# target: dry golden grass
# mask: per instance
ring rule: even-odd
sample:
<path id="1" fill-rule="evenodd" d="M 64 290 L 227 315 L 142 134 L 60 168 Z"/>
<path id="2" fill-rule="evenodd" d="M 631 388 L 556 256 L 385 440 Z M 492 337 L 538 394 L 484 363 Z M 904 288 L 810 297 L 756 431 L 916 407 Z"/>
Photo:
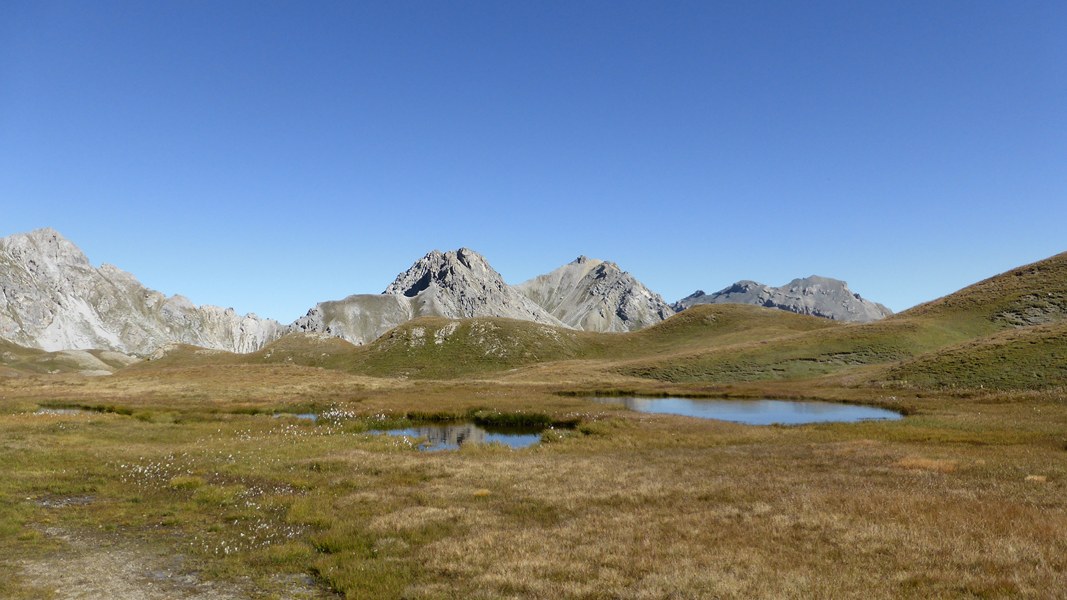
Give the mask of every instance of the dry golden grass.
<path id="1" fill-rule="evenodd" d="M 1056 597 L 1067 585 L 1067 401 L 1060 391 L 954 397 L 937 394 L 893 396 L 881 390 L 784 382 L 693 386 L 613 379 L 607 383 L 650 393 L 680 392 L 742 396 L 819 397 L 894 406 L 913 413 L 904 421 L 757 428 L 677 417 L 635 414 L 556 391 L 598 389 L 604 382 L 576 377 L 577 385 L 548 383 L 548 373 L 524 381 L 422 382 L 368 378 L 297 366 L 202 366 L 104 378 L 24 378 L 0 381 L 0 545 L 6 554 L 48 561 L 56 542 L 33 533 L 43 524 L 75 531 L 86 529 L 184 554 L 207 576 L 223 581 L 252 577 L 264 597 L 285 592 L 274 577 L 311 572 L 322 589 L 334 588 L 349 598 L 509 598 Z M 361 434 L 368 418 L 464 412 L 484 408 L 581 420 L 579 427 L 527 451 L 478 446 L 443 454 L 419 453 L 392 438 Z M 318 425 L 253 413 L 332 408 L 355 417 Z M 31 599 L 42 591 L 9 561 L 0 595 Z M 36 405 L 65 403 L 106 407 L 131 414 L 33 415 Z M 278 533 L 263 546 L 241 544 L 258 530 Z"/>
<path id="2" fill-rule="evenodd" d="M 952 473 L 956 471 L 959 465 L 958 461 L 954 460 L 936 459 L 909 456 L 901 459 L 895 462 L 894 466 L 905 469 L 910 469 L 928 471 L 942 473 Z"/>

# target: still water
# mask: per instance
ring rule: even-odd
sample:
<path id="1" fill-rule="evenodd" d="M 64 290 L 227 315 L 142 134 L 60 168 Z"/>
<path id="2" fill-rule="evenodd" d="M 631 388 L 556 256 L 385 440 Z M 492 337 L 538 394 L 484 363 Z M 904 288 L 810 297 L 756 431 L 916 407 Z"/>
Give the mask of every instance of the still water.
<path id="1" fill-rule="evenodd" d="M 372 431 L 372 433 L 382 433 L 394 436 L 404 436 L 418 439 L 419 450 L 429 451 L 454 450 L 465 444 L 501 443 L 512 448 L 523 448 L 532 446 L 541 440 L 540 429 L 516 428 L 485 428 L 472 423 L 434 423 L 414 426 L 410 428 Z"/>
<path id="2" fill-rule="evenodd" d="M 789 425 L 830 422 L 854 422 L 868 420 L 896 420 L 903 417 L 898 412 L 875 407 L 814 401 L 758 400 L 745 400 L 666 398 L 609 397 L 592 399 L 597 402 L 623 405 L 627 408 L 639 412 L 678 415 L 735 422 L 751 425 L 765 425 L 778 424 Z"/>

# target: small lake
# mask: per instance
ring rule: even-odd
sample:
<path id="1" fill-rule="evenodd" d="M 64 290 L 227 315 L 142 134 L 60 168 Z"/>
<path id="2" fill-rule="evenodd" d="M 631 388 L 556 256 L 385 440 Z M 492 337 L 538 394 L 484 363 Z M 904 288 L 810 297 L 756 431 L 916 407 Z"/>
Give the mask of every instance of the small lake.
<path id="1" fill-rule="evenodd" d="M 815 401 L 791 401 L 766 399 L 754 400 L 698 399 L 672 397 L 667 398 L 602 397 L 592 399 L 596 402 L 621 405 L 638 412 L 677 415 L 734 422 L 752 425 L 770 425 L 774 424 L 791 425 L 834 422 L 855 422 L 869 420 L 895 420 L 903 418 L 899 413 L 885 409 L 867 406 Z"/>
<path id="2" fill-rule="evenodd" d="M 455 450 L 466 444 L 478 444 L 499 443 L 516 449 L 529 447 L 539 442 L 541 438 L 540 429 L 483 427 L 472 423 L 434 423 L 418 425 L 409 428 L 385 430 L 372 430 L 371 433 L 410 437 L 418 440 L 418 449 L 424 451 L 432 451 Z"/>

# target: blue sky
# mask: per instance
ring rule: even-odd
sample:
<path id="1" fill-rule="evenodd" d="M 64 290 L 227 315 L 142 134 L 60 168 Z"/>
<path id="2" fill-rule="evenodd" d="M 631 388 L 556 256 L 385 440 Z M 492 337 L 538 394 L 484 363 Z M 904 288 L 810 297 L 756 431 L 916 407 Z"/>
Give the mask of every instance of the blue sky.
<path id="1" fill-rule="evenodd" d="M 469 247 L 481 252 L 513 284 L 585 255 L 613 260 L 672 302 L 698 288 L 714 291 L 742 278 L 778 285 L 810 273 L 846 279 L 853 290 L 899 311 L 1010 268 L 1067 250 L 1067 3 L 1061 2 L 236 2 L 58 2 L 9 0 L 0 7 L 0 236 L 51 225 L 84 249 L 94 264 L 113 263 L 162 291 L 291 322 L 318 301 L 380 291 L 427 250 Z"/>

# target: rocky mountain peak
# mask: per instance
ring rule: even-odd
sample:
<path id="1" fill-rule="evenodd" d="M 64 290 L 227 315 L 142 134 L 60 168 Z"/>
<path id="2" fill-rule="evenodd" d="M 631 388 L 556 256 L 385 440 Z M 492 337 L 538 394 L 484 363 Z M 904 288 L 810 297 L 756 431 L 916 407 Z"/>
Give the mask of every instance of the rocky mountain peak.
<path id="1" fill-rule="evenodd" d="M 412 299 L 412 315 L 417 316 L 442 316 L 454 318 L 497 316 L 528 320 L 557 325 L 562 323 L 506 283 L 503 278 L 482 255 L 468 248 L 445 252 L 434 251 L 427 254 L 398 276 L 382 294 L 403 296 Z"/>
<path id="2" fill-rule="evenodd" d="M 455 289 L 471 286 L 483 289 L 502 289 L 506 286 L 500 274 L 491 267 L 486 259 L 476 252 L 467 248 L 442 253 L 437 250 L 432 251 L 417 261 L 408 269 L 402 273 L 384 290 L 384 294 L 402 295 L 413 298 L 433 286 L 444 289 Z"/>
<path id="3" fill-rule="evenodd" d="M 798 313 L 844 321 L 865 322 L 881 319 L 893 313 L 885 306 L 866 300 L 849 289 L 846 282 L 832 278 L 813 275 L 808 277 L 795 279 L 780 287 L 774 287 L 748 280 L 741 280 L 711 295 L 699 291 L 675 303 L 674 308 L 680 311 L 698 304 L 719 303 L 744 303 L 785 310 Z"/>
<path id="4" fill-rule="evenodd" d="M 54 229 L 47 227 L 31 231 L 26 233 L 14 234 L 0 240 L 0 252 L 5 253 L 11 260 L 28 264 L 32 262 L 37 265 L 46 264 L 55 266 L 62 265 L 75 265 L 81 267 L 90 267 L 90 262 L 86 255 L 74 244 Z"/>
<path id="5" fill-rule="evenodd" d="M 21 345 L 50 351 L 86 349 L 100 349 L 147 355 L 165 344 L 182 343 L 239 352 L 251 352 L 278 336 L 280 325 L 274 321 L 238 315 L 234 311 L 208 306 L 197 307 L 182 297 L 170 297 L 144 287 L 131 275 L 111 265 L 94 268 L 80 249 L 53 229 L 45 228 L 0 239 L 0 337 Z"/>
<path id="6" fill-rule="evenodd" d="M 613 262 L 589 258 L 584 255 L 552 272 L 542 275 L 516 286 L 519 291 L 568 326 L 586 330 L 610 332 L 632 331 L 660 321 L 675 313 L 658 294 L 652 292 L 629 273 Z"/>

